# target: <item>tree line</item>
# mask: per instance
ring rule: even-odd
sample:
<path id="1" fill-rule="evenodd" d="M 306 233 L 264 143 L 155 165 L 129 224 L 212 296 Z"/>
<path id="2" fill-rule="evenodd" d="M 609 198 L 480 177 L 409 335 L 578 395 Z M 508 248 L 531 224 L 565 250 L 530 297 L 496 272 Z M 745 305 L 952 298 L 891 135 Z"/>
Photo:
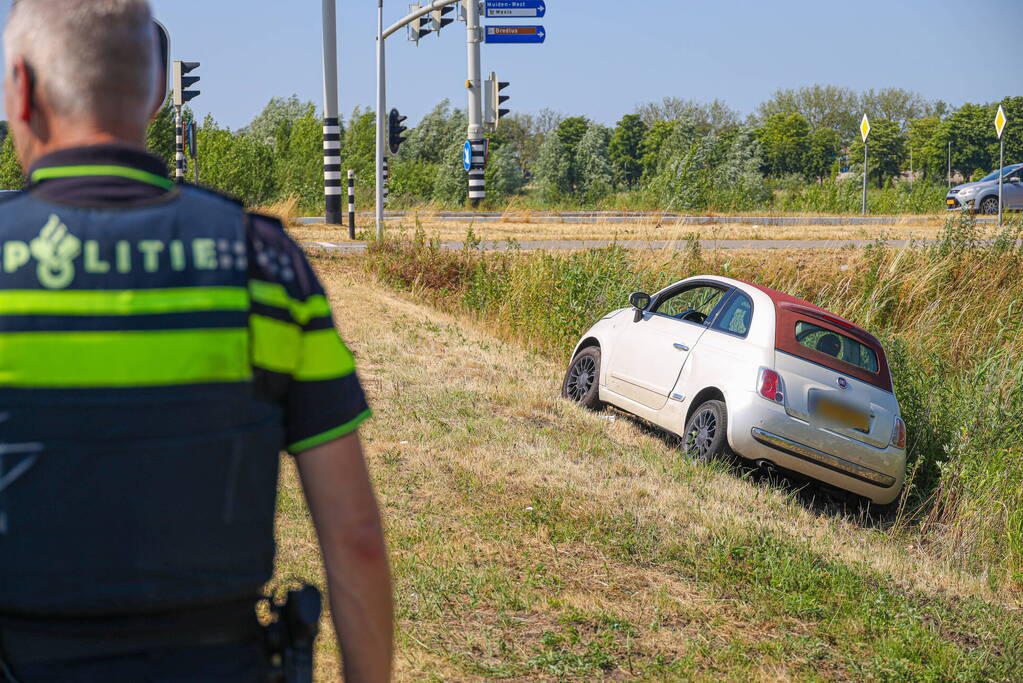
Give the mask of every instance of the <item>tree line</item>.
<path id="1" fill-rule="evenodd" d="M 497 131 L 489 135 L 490 156 L 486 174 L 488 203 L 495 206 L 514 201 L 526 207 L 652 208 L 683 211 L 730 210 L 855 211 L 863 154 L 858 128 L 864 112 L 871 119 L 869 178 L 875 194 L 874 210 L 928 212 L 939 210 L 948 173 L 949 149 L 953 176 L 969 179 L 990 172 L 999 161 L 993 121 L 999 103 L 1011 121 L 1006 131 L 1006 163 L 1023 160 L 1023 96 L 1006 97 L 999 102 L 954 107 L 896 88 L 858 93 L 842 87 L 816 85 L 779 91 L 745 118 L 722 101 L 703 103 L 671 97 L 638 106 L 610 128 L 583 116 L 568 116 L 547 108 L 535 114 L 517 113 L 503 118 Z M 293 97 L 272 99 L 250 124 L 233 132 L 208 115 L 197 127 L 200 181 L 257 206 L 296 196 L 304 212 L 316 212 L 322 205 L 322 122 L 315 105 Z M 422 118 L 391 162 L 390 194 L 396 207 L 428 203 L 462 207 L 467 202 L 467 184 L 461 158 L 466 126 L 465 112 L 444 101 Z M 343 126 L 343 165 L 356 171 L 359 205 L 371 205 L 375 178 L 375 113 L 357 107 Z M 174 167 L 173 109 L 168 102 L 150 126 L 147 144 Z M 7 138 L 0 152 L 0 186 L 20 187 L 22 174 Z"/>

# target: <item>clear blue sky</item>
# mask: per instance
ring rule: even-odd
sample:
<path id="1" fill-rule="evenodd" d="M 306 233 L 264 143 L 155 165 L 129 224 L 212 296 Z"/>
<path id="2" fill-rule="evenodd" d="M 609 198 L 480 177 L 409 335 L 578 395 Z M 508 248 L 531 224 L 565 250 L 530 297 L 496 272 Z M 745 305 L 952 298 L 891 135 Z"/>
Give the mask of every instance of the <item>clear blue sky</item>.
<path id="1" fill-rule="evenodd" d="M 860 89 L 897 86 L 952 103 L 985 102 L 1023 93 L 1023 0 L 853 0 L 845 2 L 797 0 L 548 0 L 547 43 L 542 46 L 483 46 L 483 68 L 511 81 L 512 110 L 533 112 L 545 107 L 611 124 L 643 102 L 670 96 L 699 100 L 719 98 L 746 114 L 776 89 L 821 83 Z M 321 3 L 317 0 L 152 0 L 157 17 L 171 30 L 173 58 L 202 61 L 202 96 L 192 103 L 200 117 L 209 112 L 232 129 L 246 124 L 272 96 L 294 94 L 322 105 Z M 388 106 L 396 106 L 415 121 L 443 98 L 465 107 L 465 25 L 455 22 L 439 38 L 431 34 L 417 48 L 400 33 L 388 40 Z M 339 0 L 341 108 L 346 117 L 354 105 L 371 106 L 374 100 L 376 0 Z M 390 24 L 407 13 L 409 0 L 385 0 L 385 23 Z M 0 0 L 0 11 L 5 19 L 11 0 Z"/>

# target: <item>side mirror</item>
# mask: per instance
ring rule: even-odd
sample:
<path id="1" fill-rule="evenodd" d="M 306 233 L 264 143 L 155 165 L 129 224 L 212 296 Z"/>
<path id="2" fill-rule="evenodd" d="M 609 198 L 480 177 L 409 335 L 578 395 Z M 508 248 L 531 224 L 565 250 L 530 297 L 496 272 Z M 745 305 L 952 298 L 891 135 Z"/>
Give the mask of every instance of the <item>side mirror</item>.
<path id="1" fill-rule="evenodd" d="M 651 296 L 643 292 L 636 292 L 631 294 L 629 300 L 631 306 L 635 309 L 634 322 L 638 322 L 642 317 L 644 313 L 650 304 L 651 300 Z"/>
<path id="2" fill-rule="evenodd" d="M 1023 182 L 1023 181 L 1020 176 L 1013 176 L 1009 178 L 1006 182 L 1011 183 L 1018 183 Z"/>

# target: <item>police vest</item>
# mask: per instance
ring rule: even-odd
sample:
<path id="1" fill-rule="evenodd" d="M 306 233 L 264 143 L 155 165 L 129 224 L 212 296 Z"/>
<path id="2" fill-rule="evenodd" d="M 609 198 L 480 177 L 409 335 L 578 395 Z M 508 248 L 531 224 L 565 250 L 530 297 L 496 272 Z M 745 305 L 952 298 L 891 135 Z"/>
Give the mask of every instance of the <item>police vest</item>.
<path id="1" fill-rule="evenodd" d="M 185 186 L 143 206 L 87 208 L 54 204 L 27 193 L 0 206 L 0 614 L 63 615 L 115 614 L 203 605 L 256 596 L 272 573 L 274 516 L 279 457 L 285 439 L 280 402 L 259 381 L 254 366 L 261 342 L 252 328 L 247 217 L 241 206 L 211 193 Z M 263 354 L 281 353 L 270 345 Z"/>

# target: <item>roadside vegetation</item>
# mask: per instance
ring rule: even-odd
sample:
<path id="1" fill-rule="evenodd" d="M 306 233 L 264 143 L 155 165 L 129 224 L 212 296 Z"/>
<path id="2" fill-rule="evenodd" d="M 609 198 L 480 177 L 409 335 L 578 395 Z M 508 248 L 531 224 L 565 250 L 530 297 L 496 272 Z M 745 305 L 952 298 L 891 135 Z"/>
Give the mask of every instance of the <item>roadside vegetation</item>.
<path id="1" fill-rule="evenodd" d="M 821 497 L 797 495 L 778 482 L 719 463 L 688 462 L 671 440 L 615 412 L 589 413 L 557 397 L 569 336 L 548 319 L 560 315 L 581 327 L 590 322 L 591 312 L 615 307 L 631 286 L 666 277 L 671 267 L 725 265 L 713 254 L 643 254 L 631 259 L 617 249 L 548 259 L 523 255 L 498 258 L 468 252 L 446 259 L 425 245 L 383 249 L 365 263 L 345 258 L 316 258 L 342 333 L 353 349 L 377 416 L 362 430 L 383 510 L 394 567 L 398 623 L 397 680 L 686 680 L 1013 681 L 1023 667 L 1019 594 L 980 570 L 968 571 L 940 557 L 916 527 L 887 527 Z M 286 466 L 278 519 L 281 580 L 318 574 L 318 554 L 293 467 Z M 496 277 L 509 309 L 537 314 L 536 325 L 514 324 L 474 273 L 485 267 Z M 807 287 L 852 261 L 854 254 L 838 253 L 807 275 Z M 318 680 L 337 680 L 328 639 L 321 639 Z M 416 289 L 403 294 L 366 275 L 366 264 L 388 281 Z M 483 309 L 465 304 L 469 281 L 488 303 Z M 760 256 L 750 253 L 733 262 L 752 266 Z M 418 285 L 410 257 L 421 259 Z"/>
<path id="2" fill-rule="evenodd" d="M 868 206 L 873 214 L 931 214 L 943 210 L 951 145 L 951 176 L 966 180 L 988 174 L 998 162 L 998 146 L 992 122 L 999 103 L 1011 121 L 1023 121 L 1023 97 L 1011 96 L 992 103 L 951 106 L 896 87 L 858 93 L 841 87 L 816 85 L 795 90 L 780 90 L 745 117 L 720 101 L 702 103 L 668 97 L 660 102 L 641 104 L 610 127 L 584 117 L 547 110 L 534 114 L 516 113 L 503 118 L 497 131 L 490 135 L 486 208 L 505 210 L 597 209 L 727 213 L 742 212 L 855 214 L 860 212 L 863 149 L 857 128 L 864 111 L 871 120 Z M 322 213 L 322 121 L 314 104 L 293 98 L 273 98 L 248 126 L 230 131 L 209 115 L 197 124 L 200 182 L 242 199 L 248 206 L 263 206 L 293 197 L 302 215 Z M 444 101 L 422 118 L 391 162 L 390 207 L 463 208 L 467 201 L 467 182 L 461 159 L 466 127 L 465 112 Z M 342 127 L 343 168 L 355 170 L 358 207 L 371 207 L 374 194 L 375 112 L 356 108 Z M 149 129 L 148 146 L 174 166 L 173 108 L 168 102 Z M 0 188 L 19 188 L 23 180 L 9 139 L 0 148 Z M 1010 124 L 1005 133 L 1007 163 L 1023 161 L 1023 126 Z M 185 107 L 185 122 L 194 115 Z"/>
<path id="3" fill-rule="evenodd" d="M 703 252 L 694 237 L 682 250 L 636 251 L 614 248 L 564 254 L 479 252 L 471 234 L 462 252 L 445 252 L 423 237 L 374 245 L 366 266 L 386 283 L 412 290 L 448 310 L 466 314 L 504 338 L 565 361 L 578 336 L 602 314 L 625 305 L 630 291 L 652 292 L 672 282 L 698 273 L 714 273 L 760 283 L 797 295 L 855 321 L 880 336 L 889 351 L 897 393 L 909 428 L 909 480 L 892 533 L 916 533 L 930 553 L 966 570 L 985 576 L 993 587 L 1012 592 L 1023 590 L 1023 282 L 1019 277 L 1023 262 L 1020 221 L 993 235 L 985 235 L 967 215 L 948 221 L 940 242 L 893 250 L 880 243 L 862 249 L 786 252 Z"/>

